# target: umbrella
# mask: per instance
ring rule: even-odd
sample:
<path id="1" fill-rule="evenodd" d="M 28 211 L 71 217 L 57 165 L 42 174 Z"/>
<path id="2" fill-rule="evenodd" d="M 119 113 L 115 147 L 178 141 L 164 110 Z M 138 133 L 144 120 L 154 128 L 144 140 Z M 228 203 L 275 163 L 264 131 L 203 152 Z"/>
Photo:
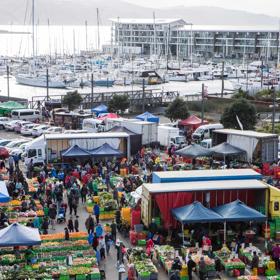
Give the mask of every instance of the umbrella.
<path id="1" fill-rule="evenodd" d="M 92 153 L 90 154 L 96 157 L 98 156 L 101 157 L 119 157 L 123 155 L 123 154 L 120 150 L 116 149 L 115 149 L 108 144 L 109 143 L 104 143 L 103 145 L 97 148 L 93 149 L 88 152 Z"/>
<path id="2" fill-rule="evenodd" d="M 97 118 L 100 120 L 104 120 L 108 118 L 110 118 L 115 119 L 120 117 L 116 114 L 114 113 L 109 113 L 107 114 L 101 114 L 103 115 Z"/>

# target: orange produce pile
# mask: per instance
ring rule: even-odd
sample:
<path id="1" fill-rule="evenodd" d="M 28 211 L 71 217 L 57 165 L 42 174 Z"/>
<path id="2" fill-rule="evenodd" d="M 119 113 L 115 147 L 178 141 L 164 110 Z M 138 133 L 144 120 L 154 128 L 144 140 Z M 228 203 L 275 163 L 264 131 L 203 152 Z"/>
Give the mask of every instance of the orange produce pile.
<path id="1" fill-rule="evenodd" d="M 64 233 L 53 233 L 55 234 L 40 235 L 42 240 L 49 240 L 64 239 Z M 82 237 L 86 237 L 89 235 L 85 232 L 73 232 L 75 233 L 70 233 L 70 238 L 77 238 Z"/>

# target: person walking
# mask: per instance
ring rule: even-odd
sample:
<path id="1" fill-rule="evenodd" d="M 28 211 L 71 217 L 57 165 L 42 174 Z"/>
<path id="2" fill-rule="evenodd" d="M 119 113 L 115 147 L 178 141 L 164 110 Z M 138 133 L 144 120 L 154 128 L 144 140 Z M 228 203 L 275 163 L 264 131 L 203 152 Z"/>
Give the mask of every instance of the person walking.
<path id="1" fill-rule="evenodd" d="M 99 221 L 100 209 L 99 205 L 96 203 L 95 203 L 93 211 L 93 213 L 96 219 L 96 223 L 99 224 Z"/>
<path id="2" fill-rule="evenodd" d="M 67 224 L 70 233 L 73 232 L 74 232 L 74 226 L 72 218 L 72 217 L 71 215 L 68 221 L 68 226 Z"/>
<path id="3" fill-rule="evenodd" d="M 79 219 L 78 221 L 79 216 L 76 216 L 75 220 L 74 221 L 74 227 L 76 232 L 79 232 Z"/>
<path id="4" fill-rule="evenodd" d="M 86 220 L 85 225 L 85 226 L 88 232 L 88 234 L 93 233 L 94 231 L 94 220 L 92 216 L 90 214 Z"/>
<path id="5" fill-rule="evenodd" d="M 85 183 L 81 189 L 80 194 L 81 192 L 81 199 L 83 205 L 86 201 L 86 198 L 88 191 L 86 184 Z"/>
<path id="6" fill-rule="evenodd" d="M 115 220 L 113 220 L 110 226 L 111 230 L 111 233 L 112 239 L 115 243 L 116 242 L 117 228 L 117 223 L 116 225 Z"/>
<path id="7" fill-rule="evenodd" d="M 199 274 L 200 280 L 204 280 L 205 278 L 206 273 L 207 271 L 207 267 L 205 261 L 203 257 L 202 256 L 199 262 Z"/>
<path id="8" fill-rule="evenodd" d="M 54 225 L 55 225 L 55 221 L 57 216 L 57 212 L 56 207 L 54 204 L 52 204 L 49 209 L 49 217 L 51 221 L 51 229 L 54 230 L 55 230 Z"/>

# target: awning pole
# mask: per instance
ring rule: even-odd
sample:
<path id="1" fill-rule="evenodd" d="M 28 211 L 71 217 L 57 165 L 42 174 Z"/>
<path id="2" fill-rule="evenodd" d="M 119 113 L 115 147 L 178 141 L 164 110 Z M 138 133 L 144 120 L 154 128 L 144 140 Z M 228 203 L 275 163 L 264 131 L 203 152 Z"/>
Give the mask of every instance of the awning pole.
<path id="1" fill-rule="evenodd" d="M 267 231 L 268 221 L 266 218 L 265 227 L 265 247 L 267 250 L 267 244 L 268 238 Z"/>
<path id="2" fill-rule="evenodd" d="M 182 222 L 182 235 L 183 247 L 184 245 L 184 224 Z"/>
<path id="3" fill-rule="evenodd" d="M 226 244 L 226 220 L 224 223 L 224 244 Z"/>

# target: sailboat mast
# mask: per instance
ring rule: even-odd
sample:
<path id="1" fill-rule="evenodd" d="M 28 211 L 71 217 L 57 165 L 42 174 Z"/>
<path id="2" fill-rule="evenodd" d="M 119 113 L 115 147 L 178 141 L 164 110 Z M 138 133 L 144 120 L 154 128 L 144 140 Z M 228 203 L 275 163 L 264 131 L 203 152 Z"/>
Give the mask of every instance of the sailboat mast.
<path id="1" fill-rule="evenodd" d="M 35 0 L 32 0 L 32 53 L 34 59 L 35 56 Z"/>
<path id="2" fill-rule="evenodd" d="M 49 17 L 47 22 L 48 24 L 48 35 L 49 47 L 49 51 L 50 61 L 51 59 L 51 42 L 50 27 L 50 22 Z"/>
<path id="3" fill-rule="evenodd" d="M 157 53 L 156 38 L 156 25 L 155 16 L 155 12 L 153 12 L 153 22 L 154 36 L 153 40 L 154 40 L 153 54 L 156 55 Z"/>
<path id="4" fill-rule="evenodd" d="M 97 37 L 98 35 L 97 40 L 97 47 L 99 51 L 100 48 L 100 35 L 99 24 L 100 26 L 99 17 L 99 9 L 98 8 L 96 9 L 97 15 Z"/>
<path id="5" fill-rule="evenodd" d="M 85 38 L 86 42 L 85 40 L 86 46 L 86 51 L 88 51 L 88 23 L 86 19 L 85 24 L 85 31 L 86 35 L 85 33 Z"/>

